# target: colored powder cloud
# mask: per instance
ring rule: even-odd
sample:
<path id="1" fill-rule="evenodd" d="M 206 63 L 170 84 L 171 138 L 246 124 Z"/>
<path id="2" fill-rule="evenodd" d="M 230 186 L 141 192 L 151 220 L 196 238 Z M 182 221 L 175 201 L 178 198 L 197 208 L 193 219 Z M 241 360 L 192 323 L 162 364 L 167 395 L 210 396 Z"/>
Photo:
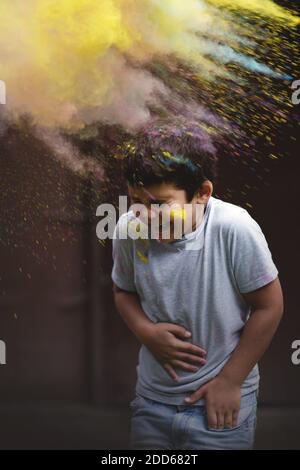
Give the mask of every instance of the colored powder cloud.
<path id="1" fill-rule="evenodd" d="M 269 0 L 264 2 L 243 0 L 185 0 L 100 0 L 2 0 L 0 6 L 0 77 L 7 83 L 7 106 L 14 117 L 27 112 L 41 125 L 71 129 L 78 129 L 97 121 L 120 124 L 130 128 L 141 126 L 149 120 L 151 107 L 161 106 L 162 98 L 170 97 L 170 90 L 164 81 L 150 71 L 148 65 L 159 59 L 168 68 L 167 62 L 171 57 L 193 69 L 200 82 L 219 79 L 239 79 L 227 67 L 228 63 L 237 63 L 242 67 L 251 71 L 277 77 L 282 76 L 278 71 L 248 55 L 255 50 L 255 28 L 250 34 L 252 42 L 244 34 L 247 29 L 242 19 L 235 21 L 230 12 L 248 11 L 256 17 L 264 16 L 279 24 L 294 26 L 299 20 L 296 16 Z"/>

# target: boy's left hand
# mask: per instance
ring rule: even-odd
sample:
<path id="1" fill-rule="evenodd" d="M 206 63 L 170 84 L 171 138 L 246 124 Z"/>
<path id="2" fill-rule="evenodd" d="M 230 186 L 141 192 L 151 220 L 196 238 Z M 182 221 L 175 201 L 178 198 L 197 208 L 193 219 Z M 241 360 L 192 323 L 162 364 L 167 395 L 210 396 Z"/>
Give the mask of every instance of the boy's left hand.
<path id="1" fill-rule="evenodd" d="M 202 398 L 205 398 L 207 414 L 208 424 L 210 428 L 218 429 L 229 428 L 237 426 L 238 414 L 239 414 L 241 397 L 241 390 L 240 386 L 221 376 L 218 376 L 213 379 L 201 387 L 185 399 L 187 404 L 192 404 Z"/>

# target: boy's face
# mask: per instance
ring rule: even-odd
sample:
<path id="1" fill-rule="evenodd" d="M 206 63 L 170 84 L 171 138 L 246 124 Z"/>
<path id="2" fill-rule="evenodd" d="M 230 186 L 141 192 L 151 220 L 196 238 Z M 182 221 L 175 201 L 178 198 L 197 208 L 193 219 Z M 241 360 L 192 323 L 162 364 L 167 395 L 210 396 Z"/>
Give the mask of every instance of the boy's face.
<path id="1" fill-rule="evenodd" d="M 142 213 L 132 208 L 134 213 L 142 222 L 147 223 L 149 227 L 155 221 L 159 228 L 157 239 L 162 242 L 170 242 L 176 239 L 182 238 L 183 233 L 187 233 L 195 229 L 201 221 L 204 211 L 205 206 L 212 191 L 212 183 L 207 180 L 202 185 L 201 189 L 196 193 L 191 201 L 187 200 L 186 190 L 176 188 L 172 183 L 162 183 L 146 187 L 144 186 L 128 186 L 128 192 L 131 204 L 141 204 L 145 206 L 145 210 Z M 151 206 L 151 204 L 164 205 L 162 210 L 159 211 Z M 163 232 L 164 227 L 168 229 Z"/>

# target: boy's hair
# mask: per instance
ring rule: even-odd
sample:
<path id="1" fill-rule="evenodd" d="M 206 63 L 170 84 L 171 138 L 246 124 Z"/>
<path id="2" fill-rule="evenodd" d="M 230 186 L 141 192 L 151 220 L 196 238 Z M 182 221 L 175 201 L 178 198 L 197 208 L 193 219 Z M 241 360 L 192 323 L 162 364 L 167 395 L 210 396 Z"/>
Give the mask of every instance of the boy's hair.
<path id="1" fill-rule="evenodd" d="M 151 185 L 163 183 L 173 183 L 176 188 L 185 190 L 189 202 L 205 180 L 208 179 L 215 183 L 217 175 L 217 163 L 216 150 L 206 132 L 196 123 L 175 126 L 166 124 L 159 126 L 144 128 L 131 143 L 127 143 L 125 147 L 125 165 L 124 172 L 127 183 L 131 186 L 142 185 L 146 187 Z"/>

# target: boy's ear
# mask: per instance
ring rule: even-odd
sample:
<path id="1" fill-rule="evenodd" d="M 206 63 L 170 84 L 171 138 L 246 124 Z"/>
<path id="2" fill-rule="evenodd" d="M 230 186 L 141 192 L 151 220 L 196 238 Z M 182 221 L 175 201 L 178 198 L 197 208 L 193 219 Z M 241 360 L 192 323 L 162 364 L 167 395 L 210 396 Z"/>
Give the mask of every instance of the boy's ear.
<path id="1" fill-rule="evenodd" d="M 213 185 L 211 181 L 209 180 L 205 180 L 202 184 L 200 188 L 196 191 L 195 196 L 197 204 L 198 203 L 206 204 L 208 202 L 209 198 L 212 194 L 213 190 Z"/>

